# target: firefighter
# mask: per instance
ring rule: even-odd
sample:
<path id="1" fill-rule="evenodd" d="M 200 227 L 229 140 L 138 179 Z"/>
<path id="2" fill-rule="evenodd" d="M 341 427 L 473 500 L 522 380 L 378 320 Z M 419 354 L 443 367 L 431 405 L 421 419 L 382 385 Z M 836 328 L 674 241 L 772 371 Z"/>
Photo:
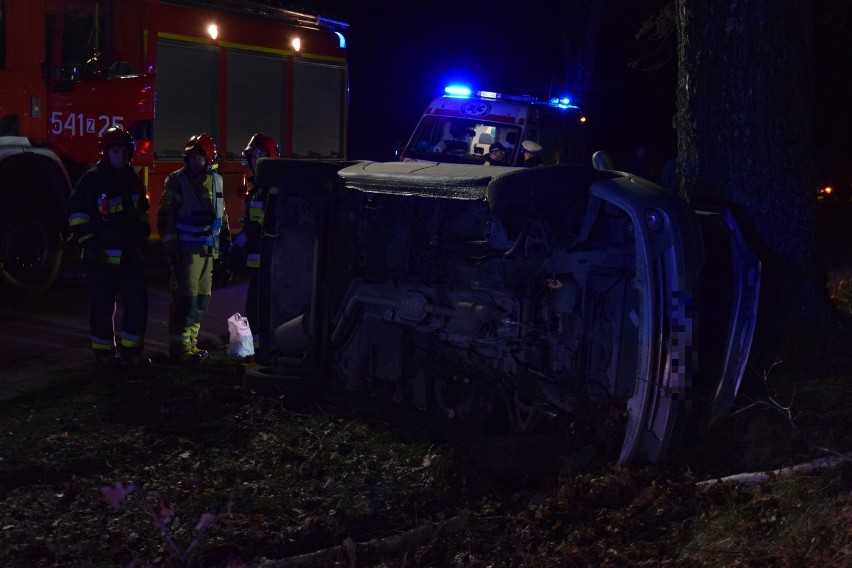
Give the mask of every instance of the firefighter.
<path id="1" fill-rule="evenodd" d="M 157 225 L 164 251 L 171 267 L 170 285 L 172 296 L 169 312 L 169 354 L 173 361 L 186 365 L 195 365 L 209 354 L 197 346 L 201 320 L 209 305 L 213 286 L 214 266 L 222 266 L 225 260 L 222 251 L 227 251 L 230 245 L 230 232 L 224 204 L 223 179 L 215 170 L 218 155 L 215 141 L 206 132 L 190 137 L 184 147 L 184 166 L 167 176 L 157 216 Z"/>
<path id="2" fill-rule="evenodd" d="M 241 270 L 247 270 L 250 276 L 245 305 L 245 313 L 252 331 L 255 353 L 259 351 L 260 346 L 258 300 L 259 296 L 259 277 L 261 240 L 265 211 L 269 193 L 267 188 L 257 184 L 254 177 L 257 161 L 264 157 L 280 157 L 280 148 L 273 138 L 262 133 L 256 133 L 249 140 L 243 152 L 244 164 L 250 169 L 252 174 L 246 181 L 252 186 L 247 192 L 244 207 L 244 215 L 241 220 L 243 227 L 232 243 L 230 253 L 233 268 Z"/>
<path id="3" fill-rule="evenodd" d="M 86 273 L 90 302 L 91 343 L 96 362 L 104 368 L 114 369 L 124 365 L 135 367 L 148 367 L 151 361 L 143 354 L 145 332 L 147 327 L 148 299 L 144 270 L 144 256 L 150 232 L 148 217 L 149 204 L 144 185 L 130 164 L 135 151 L 134 141 L 130 134 L 116 126 L 106 130 L 99 140 L 97 164 L 82 175 L 69 199 L 67 207 L 69 225 L 74 237 L 81 247 L 81 261 Z M 114 320 L 117 298 L 121 299 L 123 310 L 120 340 L 117 353 Z"/>

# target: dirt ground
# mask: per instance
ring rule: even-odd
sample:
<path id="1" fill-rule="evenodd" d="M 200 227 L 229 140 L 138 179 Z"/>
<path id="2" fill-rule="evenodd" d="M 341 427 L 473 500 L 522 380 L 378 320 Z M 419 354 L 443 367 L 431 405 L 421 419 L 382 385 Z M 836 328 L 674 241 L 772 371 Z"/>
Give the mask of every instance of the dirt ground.
<path id="1" fill-rule="evenodd" d="M 847 464 L 753 484 L 701 482 L 744 472 L 773 470 L 852 450 L 848 433 L 852 430 L 852 366 L 848 355 L 824 360 L 820 367 L 774 368 L 765 381 L 766 391 L 709 432 L 664 468 L 607 468 L 578 475 L 511 478 L 484 475 L 459 448 L 418 432 L 326 404 L 293 407 L 282 397 L 259 396 L 241 387 L 243 368 L 239 362 L 219 356 L 192 370 L 163 367 L 154 375 L 111 377 L 81 374 L 76 380 L 0 404 L 0 565 L 7 567 L 66 566 L 666 566 L 852 566 L 852 468 Z"/>

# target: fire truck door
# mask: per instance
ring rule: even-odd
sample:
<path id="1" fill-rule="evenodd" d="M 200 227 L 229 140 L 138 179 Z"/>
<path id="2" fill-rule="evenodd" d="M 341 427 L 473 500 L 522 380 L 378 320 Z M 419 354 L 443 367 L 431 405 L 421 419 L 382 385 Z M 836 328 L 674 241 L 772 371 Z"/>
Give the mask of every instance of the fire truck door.
<path id="1" fill-rule="evenodd" d="M 137 153 L 134 159 L 135 166 L 153 165 L 152 128 L 154 113 L 154 77 L 151 63 L 152 47 L 144 41 L 146 31 L 150 32 L 155 16 L 155 3 L 150 0 L 124 0 L 120 2 L 102 2 L 94 0 L 56 0 L 48 17 L 51 69 L 48 78 L 47 116 L 48 120 L 48 142 L 70 161 L 93 163 L 97 158 L 97 142 L 101 134 L 110 126 L 120 126 L 129 131 L 137 142 Z"/>

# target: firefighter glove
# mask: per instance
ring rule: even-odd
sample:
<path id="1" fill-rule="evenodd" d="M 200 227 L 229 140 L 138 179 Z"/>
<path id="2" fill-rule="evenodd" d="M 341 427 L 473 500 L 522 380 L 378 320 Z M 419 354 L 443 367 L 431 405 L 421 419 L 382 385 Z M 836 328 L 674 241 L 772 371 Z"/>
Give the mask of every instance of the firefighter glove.
<path id="1" fill-rule="evenodd" d="M 99 261 L 99 252 L 97 248 L 92 242 L 82 247 L 81 262 L 84 267 L 91 268 L 97 266 Z"/>
<path id="2" fill-rule="evenodd" d="M 146 240 L 141 243 L 137 250 L 138 255 L 144 265 L 146 263 L 149 257 L 150 253 L 150 243 Z"/>
<path id="3" fill-rule="evenodd" d="M 227 287 L 232 277 L 233 273 L 227 265 L 227 259 L 220 256 L 214 263 L 212 275 L 213 288 L 223 288 Z"/>
<path id="4" fill-rule="evenodd" d="M 235 241 L 231 246 L 226 258 L 226 266 L 233 272 L 239 272 L 244 270 L 246 265 L 245 254 L 244 249 L 240 248 Z"/>
<path id="5" fill-rule="evenodd" d="M 172 250 L 170 251 L 165 251 L 166 258 L 170 266 L 175 269 L 178 267 L 180 258 L 179 251 L 177 250 Z"/>

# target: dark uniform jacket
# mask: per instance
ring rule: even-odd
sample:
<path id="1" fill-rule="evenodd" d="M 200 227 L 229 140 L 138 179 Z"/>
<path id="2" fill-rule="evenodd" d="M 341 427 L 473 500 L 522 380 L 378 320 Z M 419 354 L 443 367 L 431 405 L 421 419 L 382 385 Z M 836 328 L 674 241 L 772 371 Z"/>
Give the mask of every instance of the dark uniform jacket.
<path id="1" fill-rule="evenodd" d="M 244 215 L 242 219 L 243 229 L 234 239 L 234 248 L 243 265 L 241 268 L 260 268 L 261 241 L 268 193 L 267 188 L 255 184 L 255 180 L 253 176 L 247 180 L 253 187 L 246 196 L 244 206 Z"/>
<path id="2" fill-rule="evenodd" d="M 67 209 L 69 225 L 74 237 L 82 248 L 93 245 L 98 249 L 100 263 L 120 264 L 123 252 L 141 253 L 147 243 L 150 232 L 148 216 L 149 204 L 144 186 L 135 171 L 130 166 L 117 170 L 111 167 L 106 160 L 101 160 L 97 165 L 82 175 L 68 200 Z"/>

